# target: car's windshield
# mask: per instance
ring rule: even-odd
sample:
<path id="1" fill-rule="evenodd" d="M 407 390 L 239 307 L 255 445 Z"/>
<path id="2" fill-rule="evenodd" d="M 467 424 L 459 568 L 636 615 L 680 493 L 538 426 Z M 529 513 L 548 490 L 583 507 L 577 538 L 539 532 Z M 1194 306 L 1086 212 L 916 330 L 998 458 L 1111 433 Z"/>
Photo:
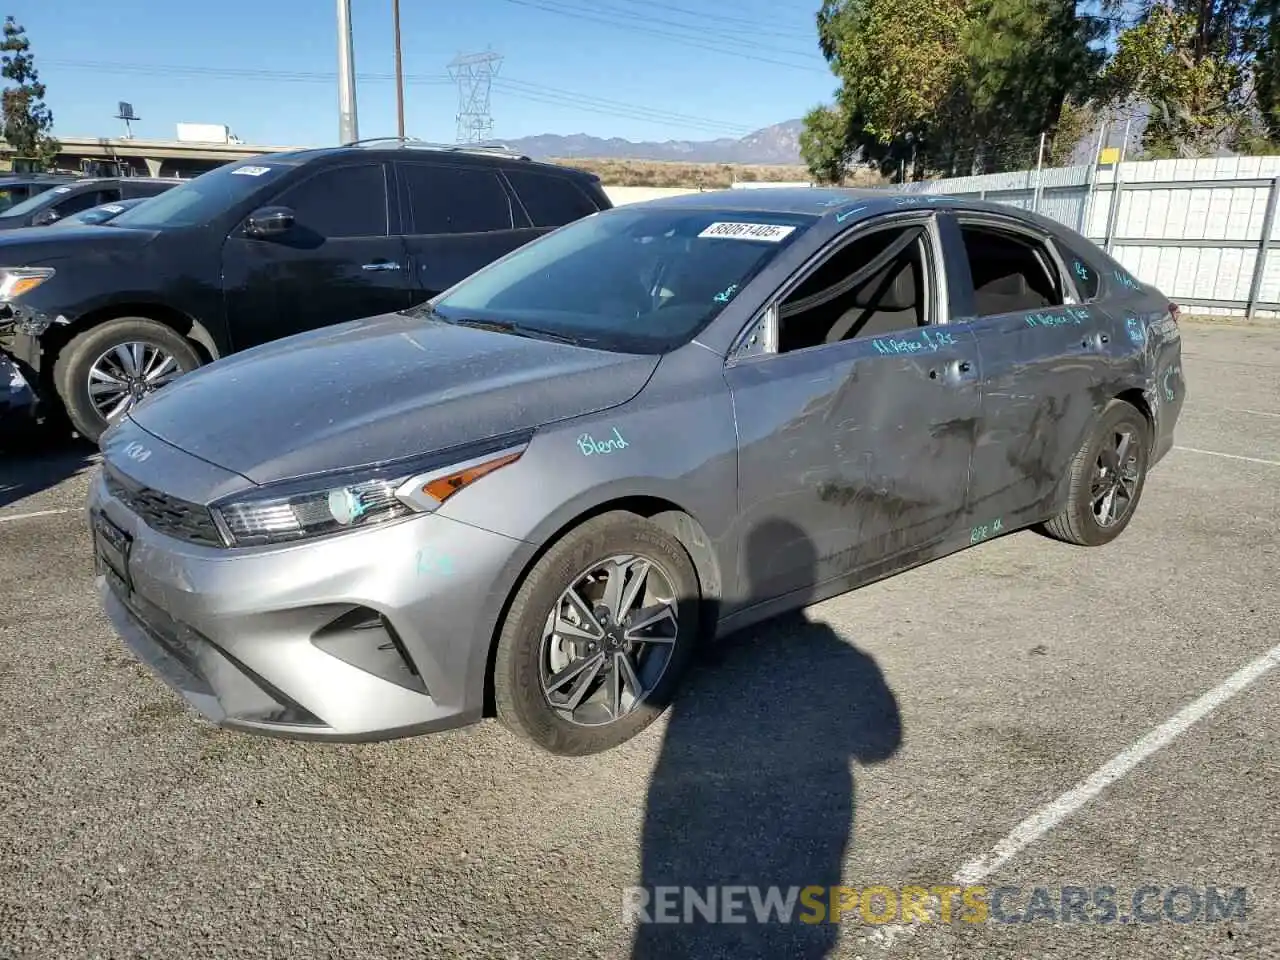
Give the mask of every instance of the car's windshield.
<path id="1" fill-rule="evenodd" d="M 66 217 L 54 224 L 56 226 L 67 226 L 100 224 L 112 219 L 121 213 L 151 198 L 133 198 L 100 205 Z"/>
<path id="2" fill-rule="evenodd" d="M 70 191 L 70 186 L 64 184 L 41 192 L 29 197 L 24 201 L 17 203 L 0 213 L 0 218 L 7 218 L 22 217 L 37 212 L 55 202 L 64 194 Z"/>
<path id="3" fill-rule="evenodd" d="M 153 202 L 139 205 L 107 221 L 104 226 L 158 229 L 205 225 L 257 191 L 264 183 L 277 179 L 293 166 L 256 160 L 250 162 L 233 164 L 217 168 L 150 198 Z"/>
<path id="4" fill-rule="evenodd" d="M 409 312 L 455 322 L 487 322 L 574 339 L 587 346 L 641 353 L 664 352 L 690 340 L 724 308 L 749 281 L 814 221 L 808 216 L 694 209 L 621 208 L 586 217 L 524 246 L 460 283 L 444 296 Z"/>

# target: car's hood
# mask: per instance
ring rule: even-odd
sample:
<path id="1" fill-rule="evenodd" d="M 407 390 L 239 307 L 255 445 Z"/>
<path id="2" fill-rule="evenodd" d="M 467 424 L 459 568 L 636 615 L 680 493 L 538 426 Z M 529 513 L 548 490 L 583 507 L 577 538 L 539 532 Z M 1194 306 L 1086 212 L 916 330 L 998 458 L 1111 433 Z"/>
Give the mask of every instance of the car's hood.
<path id="1" fill-rule="evenodd" d="M 130 229 L 100 225 L 87 225 L 79 227 L 29 227 L 0 231 L 0 266 L 22 266 L 64 257 L 114 252 L 139 248 L 154 238 L 157 232 L 153 230 Z"/>
<path id="2" fill-rule="evenodd" d="M 658 357 L 620 354 L 391 314 L 337 325 L 283 339 L 229 357 L 175 381 L 135 408 L 131 417 L 142 429 L 212 464 L 262 483 L 416 455 L 600 410 L 626 402 L 639 392 L 657 365 Z"/>

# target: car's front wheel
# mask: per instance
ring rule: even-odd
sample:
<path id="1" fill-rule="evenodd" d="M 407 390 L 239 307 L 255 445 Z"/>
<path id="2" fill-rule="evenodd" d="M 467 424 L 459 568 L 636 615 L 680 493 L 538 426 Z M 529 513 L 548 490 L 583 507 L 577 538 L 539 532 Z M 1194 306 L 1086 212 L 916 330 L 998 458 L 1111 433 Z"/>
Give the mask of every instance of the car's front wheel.
<path id="1" fill-rule="evenodd" d="M 1143 413 L 1127 402 L 1114 399 L 1102 412 L 1093 430 L 1073 459 L 1069 470 L 1067 502 L 1062 512 L 1045 524 L 1045 531 L 1054 538 L 1077 545 L 1099 546 L 1114 540 L 1129 524 L 1138 505 L 1145 483 L 1150 451 L 1150 426 Z"/>
<path id="2" fill-rule="evenodd" d="M 699 591 L 696 569 L 680 542 L 650 521 L 626 512 L 609 512 L 581 524 L 555 543 L 535 565 L 513 599 L 499 636 L 494 669 L 494 697 L 498 717 L 505 726 L 554 755 L 586 755 L 609 749 L 635 736 L 664 711 L 684 671 L 698 633 Z"/>
<path id="3" fill-rule="evenodd" d="M 86 439 L 95 443 L 108 426 L 128 413 L 138 402 L 178 377 L 200 366 L 200 358 L 190 343 L 174 330 L 154 320 L 140 317 L 121 317 L 91 328 L 77 335 L 60 352 L 54 368 L 54 383 L 73 427 Z"/>

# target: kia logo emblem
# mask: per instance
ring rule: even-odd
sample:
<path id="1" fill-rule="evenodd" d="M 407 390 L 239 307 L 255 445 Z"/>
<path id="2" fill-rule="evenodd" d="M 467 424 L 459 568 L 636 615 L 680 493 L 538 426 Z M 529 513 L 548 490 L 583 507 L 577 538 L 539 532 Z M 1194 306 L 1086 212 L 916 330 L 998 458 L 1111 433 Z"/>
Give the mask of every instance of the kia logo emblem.
<path id="1" fill-rule="evenodd" d="M 151 455 L 151 450 L 136 442 L 131 442 L 123 449 L 126 456 L 135 461 L 140 462 L 147 460 Z"/>

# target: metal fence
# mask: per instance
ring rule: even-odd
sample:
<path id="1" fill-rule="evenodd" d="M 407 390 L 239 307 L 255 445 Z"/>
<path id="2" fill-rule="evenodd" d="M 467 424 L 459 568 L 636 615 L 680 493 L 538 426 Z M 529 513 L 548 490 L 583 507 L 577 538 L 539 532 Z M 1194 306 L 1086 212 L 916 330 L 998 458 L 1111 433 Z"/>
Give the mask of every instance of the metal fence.
<path id="1" fill-rule="evenodd" d="M 911 183 L 889 189 L 985 199 L 1039 212 L 1069 226 L 1103 246 L 1135 276 L 1155 285 L 1191 313 L 1280 318 L 1280 225 L 1275 222 L 1280 189 L 1280 156 L 1126 162 L 1114 165 L 1055 168 Z"/>

